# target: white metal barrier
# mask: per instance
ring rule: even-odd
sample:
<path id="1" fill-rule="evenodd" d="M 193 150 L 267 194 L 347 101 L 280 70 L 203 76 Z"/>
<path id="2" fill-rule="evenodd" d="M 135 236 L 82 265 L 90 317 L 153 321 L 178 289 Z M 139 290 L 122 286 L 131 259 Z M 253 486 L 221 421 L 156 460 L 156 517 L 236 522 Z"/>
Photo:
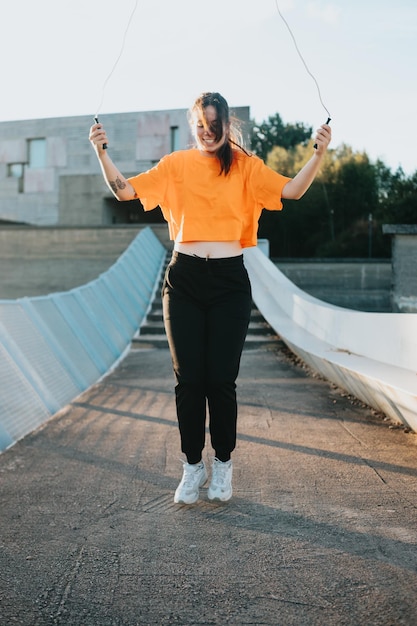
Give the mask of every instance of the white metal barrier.
<path id="1" fill-rule="evenodd" d="M 92 282 L 67 292 L 51 294 L 47 296 L 0 301 L 0 452 L 40 425 L 98 380 L 112 368 L 127 348 L 146 315 L 164 263 L 166 251 L 150 228 L 144 228 L 111 268 Z"/>
<path id="2" fill-rule="evenodd" d="M 397 422 L 401 422 L 417 432 L 417 313 L 369 313 L 350 310 L 328 304 L 309 295 L 298 288 L 278 270 L 276 266 L 257 248 L 245 249 L 245 263 L 251 279 L 254 301 L 265 318 L 295 354 L 299 355 L 306 363 L 325 377 L 375 409 L 381 411 Z"/>

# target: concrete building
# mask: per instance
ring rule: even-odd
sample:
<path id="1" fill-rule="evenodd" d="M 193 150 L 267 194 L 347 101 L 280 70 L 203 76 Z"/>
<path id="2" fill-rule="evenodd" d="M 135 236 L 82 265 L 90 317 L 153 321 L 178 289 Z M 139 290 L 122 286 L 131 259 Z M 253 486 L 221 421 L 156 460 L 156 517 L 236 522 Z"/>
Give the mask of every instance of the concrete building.
<path id="1" fill-rule="evenodd" d="M 41 226 L 96 226 L 133 223 L 147 221 L 138 202 L 120 203 L 115 200 L 103 182 L 98 162 L 88 140 L 88 132 L 93 120 L 90 116 L 26 120 L 0 123 L 0 221 Z M 100 117 L 108 133 L 111 156 L 125 176 L 129 176 L 149 169 L 166 154 L 177 149 L 185 149 L 193 145 L 185 109 L 109 114 Z M 249 129 L 249 107 L 238 107 L 232 113 L 242 121 L 242 132 L 247 136 Z M 152 211 L 151 222 L 159 221 L 156 211 Z"/>

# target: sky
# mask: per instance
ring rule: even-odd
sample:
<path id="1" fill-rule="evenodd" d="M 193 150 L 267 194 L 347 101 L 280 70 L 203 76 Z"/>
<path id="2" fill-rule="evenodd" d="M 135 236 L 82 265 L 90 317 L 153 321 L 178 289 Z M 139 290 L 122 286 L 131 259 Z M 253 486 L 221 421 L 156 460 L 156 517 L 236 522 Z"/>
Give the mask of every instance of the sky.
<path id="1" fill-rule="evenodd" d="M 417 114 L 417 3 L 412 0 L 213 0 L 40 0 L 13 0 L 3 6 L 0 28 L 0 50 L 2 61 L 2 85 L 0 103 L 0 121 L 96 114 L 98 109 L 100 119 L 105 125 L 105 115 L 111 113 L 188 108 L 202 91 L 220 91 L 232 106 L 250 106 L 251 118 L 259 123 L 278 112 L 286 124 L 300 122 L 315 129 L 327 119 L 316 85 L 298 54 L 291 36 L 277 9 L 277 4 L 290 27 L 306 64 L 319 85 L 321 100 L 330 112 L 333 135 L 331 147 L 347 144 L 357 151 L 365 151 L 373 161 L 380 159 L 394 171 L 401 166 L 408 176 L 417 170 L 417 142 L 415 118 Z"/>

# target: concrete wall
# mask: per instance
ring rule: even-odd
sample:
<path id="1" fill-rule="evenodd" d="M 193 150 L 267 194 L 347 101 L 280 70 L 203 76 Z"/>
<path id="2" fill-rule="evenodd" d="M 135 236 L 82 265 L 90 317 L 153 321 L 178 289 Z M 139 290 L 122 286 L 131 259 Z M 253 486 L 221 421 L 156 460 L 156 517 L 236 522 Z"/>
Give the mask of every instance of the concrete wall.
<path id="1" fill-rule="evenodd" d="M 350 260 L 343 261 L 330 259 L 325 261 L 319 261 L 313 259 L 296 262 L 282 261 L 276 261 L 277 267 L 293 282 L 304 291 L 323 301 L 339 306 L 362 311 L 377 312 L 391 312 L 391 283 L 392 279 L 391 262 L 387 260 L 376 261 L 360 260 Z"/>
<path id="2" fill-rule="evenodd" d="M 110 267 L 126 249 L 140 231 L 140 227 L 103 228 L 9 227 L 0 229 L 0 298 L 13 299 L 28 296 L 37 296 L 71 289 L 95 279 Z"/>
<path id="3" fill-rule="evenodd" d="M 409 224 L 403 225 L 399 224 L 397 225 L 383 225 L 383 233 L 392 235 L 392 289 L 391 293 L 392 307 L 393 311 L 405 313 L 417 313 L 417 225 Z"/>
<path id="4" fill-rule="evenodd" d="M 0 298 L 14 298 L 39 295 L 68 290 L 90 281 L 109 268 L 128 246 L 143 225 L 138 225 L 106 227 L 0 227 Z M 390 312 L 391 262 L 312 262 L 277 261 L 277 265 L 282 272 L 301 289 L 327 302 L 356 310 Z M 173 245 L 169 238 L 167 224 L 150 224 L 153 231 L 167 250 L 171 250 Z"/>

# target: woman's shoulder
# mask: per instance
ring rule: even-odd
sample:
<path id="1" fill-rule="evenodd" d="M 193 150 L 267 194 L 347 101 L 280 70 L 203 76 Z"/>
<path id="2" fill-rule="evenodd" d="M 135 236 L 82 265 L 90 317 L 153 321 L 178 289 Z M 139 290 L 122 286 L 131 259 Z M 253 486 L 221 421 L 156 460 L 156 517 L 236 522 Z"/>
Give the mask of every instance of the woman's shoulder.
<path id="1" fill-rule="evenodd" d="M 180 161 L 193 160 L 199 155 L 199 151 L 195 148 L 189 148 L 187 149 L 177 150 L 168 154 L 165 158 L 168 158 L 173 160 Z"/>
<path id="2" fill-rule="evenodd" d="M 247 151 L 239 150 L 234 150 L 234 161 L 239 168 L 247 170 L 250 170 L 257 167 L 261 167 L 265 164 L 258 156 L 253 153 Z"/>
<path id="3" fill-rule="evenodd" d="M 168 173 L 173 172 L 177 172 L 178 168 L 182 167 L 189 157 L 188 152 L 191 152 L 188 150 L 178 150 L 164 155 L 155 166 L 155 168 L 162 172 Z"/>
<path id="4" fill-rule="evenodd" d="M 175 168 L 184 165 L 191 163 L 198 158 L 199 153 L 197 149 L 190 148 L 190 149 L 177 150 L 173 152 L 166 154 L 161 160 L 166 166 Z"/>

